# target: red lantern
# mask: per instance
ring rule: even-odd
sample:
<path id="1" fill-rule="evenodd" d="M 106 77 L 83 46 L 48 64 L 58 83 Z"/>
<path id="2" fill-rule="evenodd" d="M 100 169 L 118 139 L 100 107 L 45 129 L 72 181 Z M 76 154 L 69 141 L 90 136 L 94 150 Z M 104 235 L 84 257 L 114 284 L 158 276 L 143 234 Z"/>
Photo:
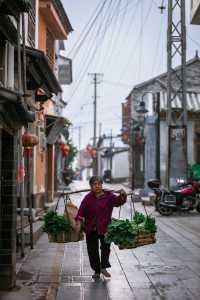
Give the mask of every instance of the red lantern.
<path id="1" fill-rule="evenodd" d="M 92 151 L 92 156 L 94 159 L 97 155 L 97 150 L 93 148 Z"/>
<path id="2" fill-rule="evenodd" d="M 22 144 L 24 148 L 24 155 L 28 157 L 32 156 L 33 151 L 33 147 L 38 144 L 38 138 L 35 134 L 31 134 L 31 133 L 27 131 L 23 134 L 22 139 Z"/>
<path id="3" fill-rule="evenodd" d="M 69 146 L 67 144 L 61 143 L 60 145 L 60 149 L 62 153 L 63 158 L 66 158 L 68 156 L 69 150 Z"/>
<path id="4" fill-rule="evenodd" d="M 86 150 L 91 157 L 92 155 L 92 147 L 89 143 L 86 148 Z"/>

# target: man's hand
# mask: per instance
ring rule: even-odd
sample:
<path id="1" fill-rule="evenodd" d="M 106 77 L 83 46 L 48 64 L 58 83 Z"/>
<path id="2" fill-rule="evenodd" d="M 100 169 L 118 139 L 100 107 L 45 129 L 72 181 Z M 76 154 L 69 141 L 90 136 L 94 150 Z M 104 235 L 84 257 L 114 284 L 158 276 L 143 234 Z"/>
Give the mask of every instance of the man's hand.
<path id="1" fill-rule="evenodd" d="M 122 199 L 124 199 L 128 196 L 127 195 L 124 189 L 121 189 L 120 191 L 120 195 Z"/>

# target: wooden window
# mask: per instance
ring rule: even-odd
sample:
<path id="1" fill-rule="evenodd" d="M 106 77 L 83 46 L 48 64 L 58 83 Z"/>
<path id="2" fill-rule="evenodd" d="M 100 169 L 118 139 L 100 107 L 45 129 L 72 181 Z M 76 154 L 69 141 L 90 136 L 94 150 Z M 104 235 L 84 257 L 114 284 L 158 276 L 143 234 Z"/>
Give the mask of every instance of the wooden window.
<path id="1" fill-rule="evenodd" d="M 30 11 L 29 10 L 28 19 L 28 41 L 31 47 L 35 47 L 35 0 L 31 0 L 31 5 L 32 7 Z"/>
<path id="2" fill-rule="evenodd" d="M 46 39 L 46 53 L 48 60 L 49 64 L 53 69 L 54 61 L 55 52 L 54 49 L 54 39 L 50 31 L 47 28 Z"/>

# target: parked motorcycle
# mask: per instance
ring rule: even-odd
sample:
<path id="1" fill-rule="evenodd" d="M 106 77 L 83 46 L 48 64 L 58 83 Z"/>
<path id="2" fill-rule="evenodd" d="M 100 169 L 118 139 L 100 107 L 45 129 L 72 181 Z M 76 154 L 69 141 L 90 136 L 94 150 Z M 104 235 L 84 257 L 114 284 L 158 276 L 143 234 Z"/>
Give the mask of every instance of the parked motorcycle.
<path id="1" fill-rule="evenodd" d="M 161 188 L 161 184 L 160 180 L 156 179 L 152 179 L 147 182 L 149 188 L 153 190 L 155 194 L 156 197 L 155 202 L 155 209 L 162 215 L 168 216 L 172 214 L 173 212 L 178 211 L 190 211 L 196 209 L 200 214 L 200 185 L 198 182 L 194 181 L 189 182 L 178 185 L 172 190 L 168 190 L 162 187 Z"/>

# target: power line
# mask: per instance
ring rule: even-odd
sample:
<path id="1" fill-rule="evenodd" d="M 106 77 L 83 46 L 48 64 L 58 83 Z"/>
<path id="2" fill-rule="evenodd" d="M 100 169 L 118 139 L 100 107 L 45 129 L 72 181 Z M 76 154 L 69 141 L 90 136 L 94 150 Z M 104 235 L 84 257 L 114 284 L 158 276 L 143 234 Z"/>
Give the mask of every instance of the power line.
<path id="1" fill-rule="evenodd" d="M 124 22 L 126 15 L 127 17 L 128 12 L 128 7 L 131 3 L 133 6 L 133 1 L 128 1 L 125 6 L 120 10 L 123 11 L 122 19 L 121 21 L 120 30 L 118 36 L 118 40 L 120 40 L 120 36 L 122 32 Z M 110 65 L 113 60 L 114 56 L 114 52 L 115 54 L 116 57 L 119 57 L 120 51 L 124 48 L 122 47 L 115 47 L 114 51 L 113 50 L 110 56 L 111 57 L 109 61 L 110 61 L 109 65 L 104 63 L 105 66 L 106 64 L 106 71 L 104 67 L 104 72 L 106 72 Z M 133 24 L 133 20 L 134 19 L 130 18 L 131 23 L 127 25 L 127 32 L 124 33 L 124 36 L 127 37 L 128 37 L 128 33 L 131 27 L 132 22 Z M 129 10 L 130 12 L 134 11 L 133 12 L 135 11 L 133 8 Z M 138 0 L 135 5 L 136 6 L 139 2 L 141 0 Z M 111 21 L 109 25 L 110 27 L 111 23 Z"/>
<path id="2" fill-rule="evenodd" d="M 160 43 L 162 35 L 163 27 L 163 17 L 161 17 L 160 28 L 158 35 L 158 38 L 156 43 L 156 47 L 155 47 L 157 51 L 155 51 L 155 53 L 153 61 L 151 73 L 151 77 L 152 77 L 155 69 L 157 58 L 158 60 L 158 53 L 160 48 L 160 44 L 162 43 Z"/>
<path id="3" fill-rule="evenodd" d="M 93 18 L 90 18 L 90 19 L 86 26 L 89 25 L 90 21 L 91 21 L 91 23 L 89 27 L 86 32 L 80 40 L 79 43 L 76 48 L 74 47 L 77 45 L 74 45 L 72 49 L 69 53 L 68 55 L 70 58 L 70 55 L 74 49 L 75 49 L 75 53 L 74 53 L 72 58 L 75 58 L 76 54 L 77 55 L 85 41 L 86 41 L 86 39 L 89 33 L 93 27 L 98 18 L 102 12 L 105 5 L 107 1 L 108 0 L 104 0 L 103 4 L 102 5 L 98 11 L 97 12 L 97 13 L 92 21 L 91 20 Z M 99 5 L 101 2 L 100 0 L 100 2 Z M 99 4 L 97 7 L 98 8 Z M 95 11 L 97 10 L 96 8 Z M 83 31 L 82 34 L 84 31 L 83 29 Z"/>
<path id="4" fill-rule="evenodd" d="M 100 23 L 98 28 L 94 39 L 93 40 L 90 40 L 93 48 L 91 52 L 91 48 L 89 52 L 90 55 L 88 55 L 88 51 L 85 51 L 86 59 L 83 59 L 84 70 L 83 68 L 82 71 L 79 72 L 80 75 L 79 76 L 78 81 L 72 93 L 69 98 L 68 103 L 68 105 L 71 101 L 76 92 L 77 92 L 78 88 L 82 82 L 82 80 L 86 73 L 91 63 L 94 59 L 97 54 L 97 50 L 99 46 L 100 43 L 99 42 L 98 37 L 100 33 L 101 25 L 101 23 Z M 102 6 L 101 13 L 103 12 L 103 8 Z M 106 2 L 107 1 L 104 1 L 104 5 Z M 95 44 L 96 41 L 96 46 Z"/>
<path id="5" fill-rule="evenodd" d="M 140 16 L 141 26 L 140 33 L 139 48 L 140 48 L 139 51 L 139 63 L 138 78 L 138 83 L 140 80 L 141 75 L 142 61 L 143 45 L 143 24 L 142 26 L 143 22 L 143 0 L 141 0 L 140 5 Z"/>
<path id="6" fill-rule="evenodd" d="M 110 63 L 111 57 L 113 50 L 113 48 L 118 37 L 119 31 L 120 29 L 117 28 L 117 23 L 119 19 L 119 13 L 121 2 L 121 0 L 117 0 L 119 1 L 114 3 L 116 4 L 115 9 L 113 9 L 113 16 L 111 20 L 111 23 L 113 19 L 114 20 L 115 24 L 114 28 L 111 33 L 111 37 L 109 39 L 109 47 L 105 58 L 104 59 L 104 63 L 107 65 L 111 64 Z"/>
<path id="7" fill-rule="evenodd" d="M 152 8 L 153 1 L 151 1 L 151 2 L 148 9 L 147 14 L 146 14 L 144 19 L 143 20 L 143 24 L 141 26 L 140 31 L 138 35 L 137 39 L 133 45 L 132 50 L 131 48 L 131 52 L 128 58 L 127 57 L 127 62 L 124 67 L 121 73 L 120 72 L 119 81 L 120 81 L 123 75 L 123 78 L 125 73 L 126 73 L 128 65 L 130 65 L 130 60 L 132 63 L 133 59 L 133 58 L 136 52 L 136 48 L 138 47 L 141 36 L 141 30 L 145 25 L 150 15 Z"/>
<path id="8" fill-rule="evenodd" d="M 129 85 L 124 83 L 111 81 L 109 80 L 104 80 L 103 83 L 112 85 L 118 87 L 116 86 L 121 87 L 128 88 L 132 88 L 132 85 Z"/>

